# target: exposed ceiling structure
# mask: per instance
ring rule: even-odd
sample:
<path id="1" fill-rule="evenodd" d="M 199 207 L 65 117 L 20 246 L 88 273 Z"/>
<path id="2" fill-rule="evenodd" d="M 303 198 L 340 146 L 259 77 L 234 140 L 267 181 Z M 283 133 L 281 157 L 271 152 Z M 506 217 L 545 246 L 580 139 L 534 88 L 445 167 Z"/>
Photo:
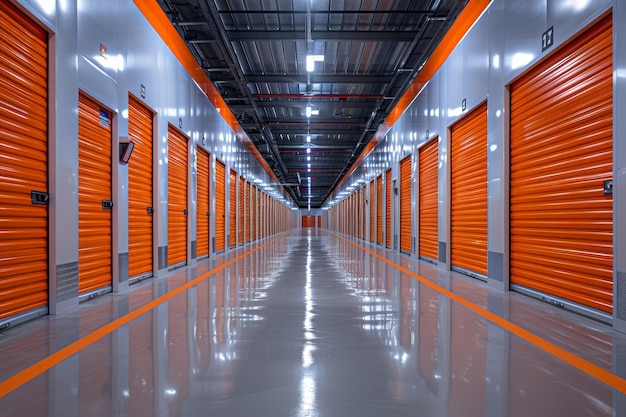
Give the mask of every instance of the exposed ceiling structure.
<path id="1" fill-rule="evenodd" d="M 412 81 L 468 0 L 157 0 L 265 160 L 299 207 L 319 208 L 350 168 Z"/>

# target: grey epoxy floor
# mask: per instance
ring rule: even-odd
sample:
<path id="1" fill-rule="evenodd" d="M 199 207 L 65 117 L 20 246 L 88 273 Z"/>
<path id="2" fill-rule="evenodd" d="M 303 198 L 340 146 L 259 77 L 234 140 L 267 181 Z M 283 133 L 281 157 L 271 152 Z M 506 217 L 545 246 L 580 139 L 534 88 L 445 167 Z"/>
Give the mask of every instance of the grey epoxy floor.
<path id="1" fill-rule="evenodd" d="M 321 416 L 626 416 L 626 338 L 608 326 L 517 294 L 488 289 L 483 283 L 360 241 L 352 241 L 324 232 L 305 230 L 233 251 L 169 273 L 167 277 L 147 280 L 120 294 L 110 294 L 81 305 L 77 311 L 61 316 L 48 316 L 0 334 L 0 389 L 12 384 L 7 395 L 0 399 L 0 416 Z M 446 295 L 447 291 L 505 320 L 501 323 L 487 320 L 489 314 L 477 313 Z M 527 329 L 540 338 L 538 342 L 521 338 L 515 328 Z M 35 363 L 33 374 L 18 382 L 11 378 Z M 77 352 L 57 363 L 53 354 L 72 348 Z M 542 341 L 573 354 L 573 359 L 545 347 Z M 126 323 L 119 323 L 141 307 L 146 311 Z M 422 280 L 401 271 L 400 266 L 420 275 Z M 95 333 L 100 336 L 94 343 L 83 346 Z M 181 293 L 163 301 L 172 291 Z M 223 268 L 200 280 L 215 268 Z M 597 376 L 593 370 L 606 371 Z"/>

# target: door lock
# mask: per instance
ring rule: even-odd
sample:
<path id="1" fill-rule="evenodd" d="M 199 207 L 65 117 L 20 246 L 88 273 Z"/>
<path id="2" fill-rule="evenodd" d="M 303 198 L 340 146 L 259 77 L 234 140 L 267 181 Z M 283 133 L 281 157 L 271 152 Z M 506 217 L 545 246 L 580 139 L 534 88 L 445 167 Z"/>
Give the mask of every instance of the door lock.
<path id="1" fill-rule="evenodd" d="M 39 191 L 33 191 L 35 190 L 31 191 L 31 200 L 32 204 L 43 205 L 47 205 L 49 201 L 49 195 L 47 192 Z"/>

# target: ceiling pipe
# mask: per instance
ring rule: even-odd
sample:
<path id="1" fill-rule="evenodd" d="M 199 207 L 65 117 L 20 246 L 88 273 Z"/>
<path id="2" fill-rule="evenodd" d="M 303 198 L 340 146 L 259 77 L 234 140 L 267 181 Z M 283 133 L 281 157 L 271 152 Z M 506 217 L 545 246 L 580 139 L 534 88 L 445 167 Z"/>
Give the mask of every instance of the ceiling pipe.
<path id="1" fill-rule="evenodd" d="M 198 4 L 207 18 L 213 25 L 219 36 L 220 42 L 216 42 L 223 54 L 228 57 L 228 66 L 236 80 L 239 89 L 243 96 L 248 99 L 253 109 L 252 114 L 255 123 L 257 127 L 263 134 L 261 135 L 271 151 L 279 167 L 278 173 L 279 181 L 286 181 L 289 173 L 282 159 L 278 150 L 277 145 L 269 128 L 261 123 L 261 114 L 259 110 L 256 106 L 250 92 L 246 86 L 246 81 L 245 76 L 237 62 L 236 54 L 231 45 L 225 29 L 220 22 L 219 12 L 214 2 L 207 0 L 192 0 Z M 295 192 L 291 187 L 286 188 L 294 201 L 298 204 L 300 199 L 296 198 L 297 190 Z"/>
<path id="2" fill-rule="evenodd" d="M 269 99 L 351 99 L 355 100 L 370 99 L 383 99 L 386 97 L 384 95 L 376 94 L 324 94 L 320 93 L 306 94 L 303 93 L 299 94 L 251 94 L 252 98 Z"/>

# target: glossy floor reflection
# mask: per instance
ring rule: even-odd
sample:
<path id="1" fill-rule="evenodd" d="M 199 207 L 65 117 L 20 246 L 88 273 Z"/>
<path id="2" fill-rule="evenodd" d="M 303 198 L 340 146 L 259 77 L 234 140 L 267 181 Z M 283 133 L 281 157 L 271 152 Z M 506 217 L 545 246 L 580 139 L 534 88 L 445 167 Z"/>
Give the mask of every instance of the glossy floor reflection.
<path id="1" fill-rule="evenodd" d="M 439 269 L 430 264 L 332 234 L 306 230 L 199 262 L 195 267 L 173 270 L 168 277 L 148 280 L 135 285 L 126 293 L 109 295 L 81 305 L 78 311 L 68 315 L 44 318 L 0 334 L 0 377 L 4 382 L 38 361 L 55 362 L 49 355 L 80 343 L 96 330 L 177 289 L 185 290 L 119 327 L 25 383 L 19 384 L 0 400 L 0 415 L 5 416 L 356 416 L 626 416 L 626 402 L 622 378 L 626 375 L 626 338 L 609 327 L 514 293 L 504 293 L 487 288 L 483 283 Z M 609 384 L 571 365 L 441 294 L 436 288 L 447 289 L 554 344 L 617 377 Z M 401 272 L 394 264 L 410 269 L 438 287 L 433 288 Z M 192 286 L 189 282 L 237 257 L 236 261 Z M 381 255 L 392 262 L 385 262 L 373 254 Z"/>

